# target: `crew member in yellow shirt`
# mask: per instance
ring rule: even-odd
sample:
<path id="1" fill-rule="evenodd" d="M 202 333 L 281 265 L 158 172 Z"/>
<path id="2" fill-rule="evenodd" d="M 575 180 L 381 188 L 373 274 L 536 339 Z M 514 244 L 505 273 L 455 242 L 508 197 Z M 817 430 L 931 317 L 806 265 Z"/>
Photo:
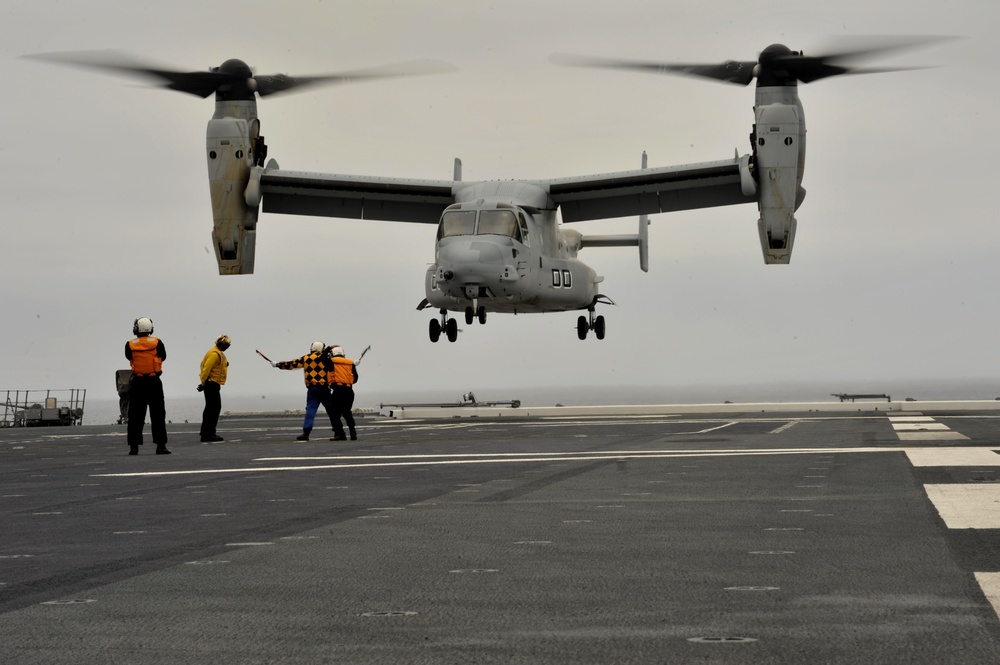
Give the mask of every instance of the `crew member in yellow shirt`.
<path id="1" fill-rule="evenodd" d="M 218 435 L 216 430 L 221 409 L 221 386 L 226 383 L 229 363 L 224 352 L 231 346 L 231 338 L 224 334 L 218 337 L 214 345 L 205 355 L 201 363 L 200 380 L 197 390 L 204 393 L 205 405 L 200 432 L 201 443 L 220 442 L 224 439 Z"/>

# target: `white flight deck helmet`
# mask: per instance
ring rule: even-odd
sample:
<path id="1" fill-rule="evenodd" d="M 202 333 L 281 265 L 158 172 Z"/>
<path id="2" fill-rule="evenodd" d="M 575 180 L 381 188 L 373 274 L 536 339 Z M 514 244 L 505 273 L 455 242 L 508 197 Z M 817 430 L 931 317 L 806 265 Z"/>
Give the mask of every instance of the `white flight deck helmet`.
<path id="1" fill-rule="evenodd" d="M 316 341 L 311 344 L 310 349 L 310 353 L 320 353 L 325 349 L 325 344 L 321 341 Z"/>
<path id="2" fill-rule="evenodd" d="M 141 334 L 146 335 L 152 334 L 154 329 L 152 320 L 145 317 L 135 319 L 133 327 L 133 334 L 137 335 L 137 336 Z"/>
<path id="3" fill-rule="evenodd" d="M 341 346 L 332 346 L 330 352 L 332 357 L 344 357 L 345 353 Z"/>

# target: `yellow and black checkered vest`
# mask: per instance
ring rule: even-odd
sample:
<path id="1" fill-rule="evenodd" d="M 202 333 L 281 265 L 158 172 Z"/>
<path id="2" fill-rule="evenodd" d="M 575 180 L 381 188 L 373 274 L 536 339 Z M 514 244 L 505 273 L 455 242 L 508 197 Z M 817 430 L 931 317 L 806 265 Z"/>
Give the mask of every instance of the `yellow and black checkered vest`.
<path id="1" fill-rule="evenodd" d="M 306 387 L 319 386 L 325 386 L 329 383 L 327 376 L 328 372 L 326 365 L 330 362 L 322 357 L 322 353 L 312 353 L 291 361 L 284 361 L 276 363 L 276 366 L 281 369 L 287 369 L 302 368 L 304 372 L 304 379 Z"/>

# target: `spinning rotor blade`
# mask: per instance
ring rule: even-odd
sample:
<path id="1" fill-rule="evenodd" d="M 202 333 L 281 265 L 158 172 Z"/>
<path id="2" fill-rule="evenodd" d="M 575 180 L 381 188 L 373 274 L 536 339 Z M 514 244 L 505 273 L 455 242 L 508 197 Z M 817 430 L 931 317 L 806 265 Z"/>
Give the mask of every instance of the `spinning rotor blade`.
<path id="1" fill-rule="evenodd" d="M 729 61 L 715 65 L 680 64 L 634 61 L 563 54 L 550 55 L 550 61 L 557 65 L 583 67 L 607 68 L 663 74 L 683 74 L 718 79 L 723 81 L 747 85 L 753 80 L 753 70 L 757 63 L 752 61 L 748 62 Z"/>
<path id="2" fill-rule="evenodd" d="M 774 44 L 762 50 L 757 61 L 728 61 L 716 64 L 661 63 L 585 57 L 559 54 L 549 58 L 555 64 L 573 66 L 613 68 L 626 70 L 703 77 L 746 86 L 756 77 L 759 85 L 788 85 L 798 81 L 806 83 L 837 75 L 876 73 L 913 70 L 921 67 L 866 68 L 849 66 L 848 62 L 873 58 L 890 52 L 910 49 L 949 39 L 941 36 L 922 36 L 918 37 L 886 37 L 852 40 L 850 48 L 846 46 L 823 55 L 809 57 L 780 44 Z"/>
<path id="3" fill-rule="evenodd" d="M 432 60 L 416 60 L 385 66 L 351 71 L 328 75 L 307 77 L 292 77 L 284 75 L 255 76 L 258 93 L 261 97 L 284 92 L 294 88 L 323 84 L 327 85 L 360 82 L 373 79 L 456 72 L 455 67 L 443 62 Z"/>
<path id="4" fill-rule="evenodd" d="M 380 67 L 317 76 L 295 77 L 282 74 L 256 76 L 246 63 L 237 59 L 229 59 L 221 65 L 205 71 L 185 72 L 162 68 L 142 62 L 128 55 L 112 51 L 87 51 L 41 54 L 26 56 L 31 59 L 59 64 L 94 68 L 153 80 L 161 87 L 191 94 L 204 98 L 216 93 L 224 98 L 251 99 L 255 91 L 260 97 L 286 92 L 306 86 L 364 81 L 371 79 L 448 72 L 455 71 L 454 67 L 442 62 L 430 60 L 413 61 Z"/>

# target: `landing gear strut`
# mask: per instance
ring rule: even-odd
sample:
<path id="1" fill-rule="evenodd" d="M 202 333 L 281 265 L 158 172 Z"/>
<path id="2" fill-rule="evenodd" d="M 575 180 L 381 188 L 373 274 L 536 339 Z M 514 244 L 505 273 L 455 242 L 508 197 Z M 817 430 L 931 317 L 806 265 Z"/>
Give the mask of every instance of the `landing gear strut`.
<path id="1" fill-rule="evenodd" d="M 605 325 L 605 318 L 601 315 L 595 316 L 595 311 L 593 307 L 588 308 L 588 316 L 579 316 L 577 323 L 577 331 L 579 340 L 585 340 L 587 336 L 588 331 L 593 331 L 598 340 L 604 340 L 606 330 Z"/>
<path id="2" fill-rule="evenodd" d="M 446 308 L 440 310 L 441 319 L 432 319 L 429 323 L 429 337 L 431 342 L 435 343 L 439 341 L 442 331 L 450 342 L 456 342 L 458 334 L 458 327 L 457 320 L 449 318 Z"/>

